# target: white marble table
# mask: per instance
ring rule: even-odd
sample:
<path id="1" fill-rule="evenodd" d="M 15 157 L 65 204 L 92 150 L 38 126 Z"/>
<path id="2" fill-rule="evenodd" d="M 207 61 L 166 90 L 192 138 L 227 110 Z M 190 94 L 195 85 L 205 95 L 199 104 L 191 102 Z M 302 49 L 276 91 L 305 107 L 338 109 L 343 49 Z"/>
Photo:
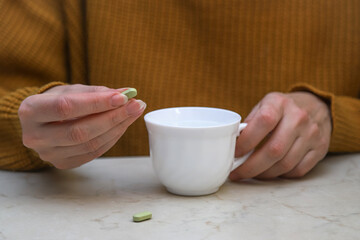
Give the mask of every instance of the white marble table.
<path id="1" fill-rule="evenodd" d="M 0 171 L 0 239 L 12 240 L 23 239 L 59 239 L 63 240 L 70 239 L 158 239 L 191 239 L 304 239 L 360 239 L 360 154 L 329 156 L 304 178 L 297 180 L 256 181 L 250 180 L 237 183 L 227 182 L 216 194 L 200 197 L 183 197 L 170 194 L 160 185 L 153 171 L 149 157 L 123 158 L 109 158 L 99 159 L 74 170 L 60 171 L 55 170 L 32 173 L 21 173 Z M 132 223 L 132 214 L 147 210 L 153 213 L 153 219 L 140 223 Z"/>

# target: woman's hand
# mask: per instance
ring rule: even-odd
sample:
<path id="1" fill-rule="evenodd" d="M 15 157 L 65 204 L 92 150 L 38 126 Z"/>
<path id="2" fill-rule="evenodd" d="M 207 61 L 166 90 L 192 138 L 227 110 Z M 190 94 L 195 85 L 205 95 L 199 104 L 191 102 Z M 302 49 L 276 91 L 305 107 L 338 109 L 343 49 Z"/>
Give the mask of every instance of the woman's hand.
<path id="1" fill-rule="evenodd" d="M 126 96 L 120 93 L 126 89 L 111 89 L 99 86 L 88 86 L 78 84 L 72 85 L 58 86 L 50 89 L 44 93 L 31 96 L 25 99 L 20 106 L 18 113 L 22 127 L 23 145 L 36 151 L 42 160 L 49 162 L 59 169 L 67 169 L 77 167 L 100 156 L 110 149 L 119 139 L 130 125 L 142 114 L 146 106 L 144 102 L 134 99 L 128 100 Z"/>
<path id="2" fill-rule="evenodd" d="M 332 127 L 330 110 L 327 104 L 313 94 L 306 92 L 294 92 L 289 94 L 277 93 L 271 93 L 265 96 L 254 108 L 245 121 L 249 124 L 242 132 L 237 140 L 236 151 L 236 156 L 242 156 L 254 149 L 254 151 L 247 160 L 230 174 L 230 179 L 235 180 L 249 178 L 269 179 L 279 177 L 295 178 L 303 176 L 311 170 L 318 162 L 324 158 L 328 151 Z"/>

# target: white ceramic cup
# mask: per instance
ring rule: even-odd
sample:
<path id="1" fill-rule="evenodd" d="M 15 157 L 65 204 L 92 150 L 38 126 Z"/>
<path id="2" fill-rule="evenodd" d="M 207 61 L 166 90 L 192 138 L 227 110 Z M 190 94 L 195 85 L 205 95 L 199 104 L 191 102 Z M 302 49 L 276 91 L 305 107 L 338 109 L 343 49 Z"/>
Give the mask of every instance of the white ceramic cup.
<path id="1" fill-rule="evenodd" d="M 160 181 L 166 188 L 169 192 L 180 195 L 195 196 L 210 194 L 216 192 L 219 188 L 226 180 L 231 170 L 234 169 L 244 161 L 246 157 L 235 159 L 234 157 L 236 138 L 242 129 L 246 127 L 246 123 L 240 123 L 241 119 L 240 115 L 234 112 L 227 110 L 215 108 L 199 107 L 179 107 L 156 110 L 146 114 L 144 118 L 149 135 L 150 153 L 155 171 Z"/>

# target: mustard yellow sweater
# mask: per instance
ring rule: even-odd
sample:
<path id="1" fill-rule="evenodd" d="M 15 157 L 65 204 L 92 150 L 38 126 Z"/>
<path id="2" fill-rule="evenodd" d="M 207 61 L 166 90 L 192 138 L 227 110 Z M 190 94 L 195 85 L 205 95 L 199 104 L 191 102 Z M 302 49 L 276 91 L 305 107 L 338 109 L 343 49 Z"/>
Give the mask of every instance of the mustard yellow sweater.
<path id="1" fill-rule="evenodd" d="M 186 0 L 23 0 L 0 0 L 0 169 L 33 170 L 47 166 L 34 152 L 22 145 L 20 127 L 17 112 L 20 103 L 29 95 L 40 93 L 51 87 L 61 83 L 103 85 L 114 88 L 131 86 L 138 89 L 138 97 L 148 103 L 147 111 L 166 107 L 195 105 L 226 108 L 238 112 L 245 118 L 256 103 L 268 92 L 303 90 L 310 91 L 328 101 L 331 106 L 333 125 L 330 152 L 352 152 L 360 150 L 360 1 L 355 0 Z M 148 142 L 144 119 L 139 119 L 106 155 L 148 155 Z"/>

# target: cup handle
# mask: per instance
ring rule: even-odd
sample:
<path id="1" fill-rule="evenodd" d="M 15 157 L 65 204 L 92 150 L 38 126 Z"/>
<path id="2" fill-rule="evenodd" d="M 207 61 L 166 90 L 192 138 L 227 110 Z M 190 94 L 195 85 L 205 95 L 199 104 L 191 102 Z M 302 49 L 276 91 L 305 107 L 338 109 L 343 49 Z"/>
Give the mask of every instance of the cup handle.
<path id="1" fill-rule="evenodd" d="M 233 166 L 232 167 L 231 171 L 232 171 L 238 167 L 245 162 L 247 158 L 251 155 L 253 151 L 250 152 L 244 156 L 238 158 L 234 158 Z M 247 125 L 247 123 L 240 123 L 239 126 L 237 136 L 239 136 L 241 132 Z"/>
<path id="2" fill-rule="evenodd" d="M 247 123 L 240 123 L 238 129 L 237 136 L 239 136 L 241 132 L 247 125 Z"/>

